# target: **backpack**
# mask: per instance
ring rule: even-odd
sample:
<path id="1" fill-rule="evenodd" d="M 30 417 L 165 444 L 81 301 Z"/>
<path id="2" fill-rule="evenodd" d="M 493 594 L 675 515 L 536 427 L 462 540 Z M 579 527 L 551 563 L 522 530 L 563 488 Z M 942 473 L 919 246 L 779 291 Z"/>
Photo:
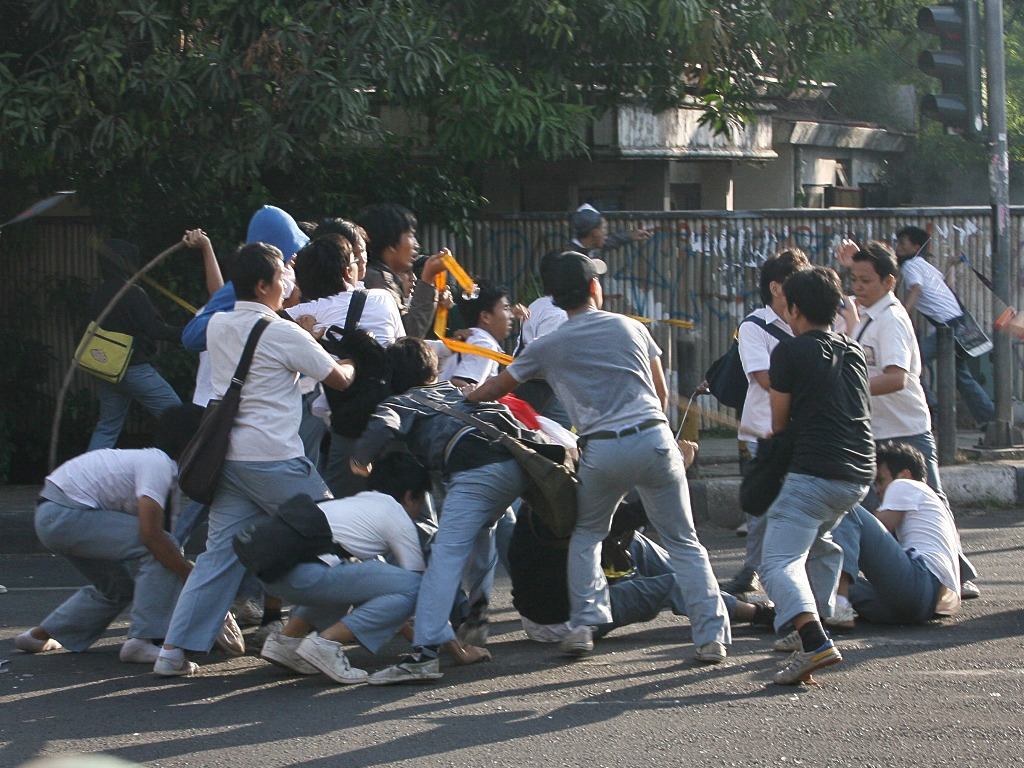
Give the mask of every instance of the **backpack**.
<path id="1" fill-rule="evenodd" d="M 738 343 L 738 328 L 732 343 L 727 352 L 711 364 L 704 376 L 710 392 L 722 404 L 739 410 L 744 404 L 748 387 L 748 380 L 743 368 Z M 780 341 L 792 337 L 784 331 L 773 324 L 767 324 L 763 319 L 749 314 L 740 324 L 752 322 Z"/>
<path id="2" fill-rule="evenodd" d="M 234 536 L 232 546 L 241 563 L 264 583 L 272 583 L 279 580 L 300 563 L 316 561 L 322 554 L 335 554 L 343 558 L 351 557 L 347 550 L 335 543 L 326 516 L 308 494 L 300 494 L 283 503 L 275 515 L 262 517 Z"/>
<path id="3" fill-rule="evenodd" d="M 353 294 L 346 318 L 344 327 L 331 326 L 320 341 L 325 350 L 339 359 L 352 359 L 356 365 L 356 374 L 353 383 L 343 391 L 324 386 L 325 393 L 331 409 L 331 429 L 343 437 L 355 439 L 360 436 L 377 406 L 386 398 L 391 395 L 390 374 L 386 361 L 385 349 L 369 332 L 357 326 L 367 299 L 367 291 L 357 289 Z"/>

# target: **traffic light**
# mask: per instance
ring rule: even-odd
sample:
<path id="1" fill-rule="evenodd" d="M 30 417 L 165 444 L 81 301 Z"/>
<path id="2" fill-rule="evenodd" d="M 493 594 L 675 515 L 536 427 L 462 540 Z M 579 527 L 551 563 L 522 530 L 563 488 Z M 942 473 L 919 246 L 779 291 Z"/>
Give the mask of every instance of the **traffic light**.
<path id="1" fill-rule="evenodd" d="M 940 51 L 922 51 L 918 60 L 919 67 L 928 75 L 938 78 L 942 84 L 941 94 L 923 96 L 920 107 L 923 115 L 944 124 L 948 128 L 972 138 L 982 136 L 984 128 L 981 88 L 980 18 L 977 0 L 958 0 L 947 4 L 919 8 L 917 19 L 918 28 L 940 38 Z"/>

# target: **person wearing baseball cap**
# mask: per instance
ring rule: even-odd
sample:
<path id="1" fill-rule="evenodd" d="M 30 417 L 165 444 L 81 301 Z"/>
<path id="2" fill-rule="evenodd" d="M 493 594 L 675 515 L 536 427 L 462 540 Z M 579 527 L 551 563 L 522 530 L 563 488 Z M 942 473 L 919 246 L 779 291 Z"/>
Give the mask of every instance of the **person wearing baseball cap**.
<path id="1" fill-rule="evenodd" d="M 565 249 L 582 253 L 588 256 L 598 256 L 601 252 L 621 247 L 632 242 L 643 243 L 652 236 L 651 232 L 642 228 L 620 232 L 609 235 L 607 221 L 598 209 L 589 204 L 583 204 L 571 215 L 570 222 L 573 235 L 572 239 Z"/>
<path id="2" fill-rule="evenodd" d="M 644 325 L 622 315 L 602 311 L 603 294 L 600 279 L 608 270 L 604 262 L 569 250 L 546 264 L 545 283 L 555 305 L 566 311 L 568 318 L 559 328 L 534 341 L 500 374 L 484 383 L 467 397 L 475 402 L 499 399 L 530 378 L 546 379 L 566 409 L 580 436 L 581 457 L 578 472 L 578 519 L 569 543 L 570 630 L 559 646 L 567 654 L 581 656 L 592 652 L 595 628 L 611 621 L 608 585 L 600 564 L 600 543 L 607 534 L 614 511 L 627 492 L 636 487 L 670 557 L 690 618 L 698 662 L 723 663 L 731 637 L 730 623 L 708 557 L 695 532 L 683 459 L 665 415 L 669 397 L 659 348 Z"/>

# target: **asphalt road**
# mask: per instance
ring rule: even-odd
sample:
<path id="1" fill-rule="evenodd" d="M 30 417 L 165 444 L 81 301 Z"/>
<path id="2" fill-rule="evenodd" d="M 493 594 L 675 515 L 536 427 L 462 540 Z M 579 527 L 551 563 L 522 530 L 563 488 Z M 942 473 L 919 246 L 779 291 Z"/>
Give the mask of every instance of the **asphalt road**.
<path id="1" fill-rule="evenodd" d="M 507 581 L 499 581 L 491 663 L 467 668 L 448 667 L 440 684 L 387 688 L 334 686 L 322 678 L 295 678 L 255 657 L 205 656 L 199 677 L 173 681 L 155 679 L 145 667 L 123 665 L 116 659 L 125 624 L 120 622 L 89 653 L 28 656 L 13 649 L 12 638 L 55 607 L 81 579 L 62 559 L 47 555 L 0 555 L 0 582 L 13 589 L 0 597 L 0 656 L 12 660 L 0 678 L 0 767 L 16 766 L 33 757 L 70 751 L 101 752 L 151 766 L 301 766 L 308 768 L 381 765 L 434 766 L 753 766 L 1011 766 L 1024 764 L 1024 612 L 1021 563 L 1024 550 L 1024 510 L 960 517 L 965 547 L 982 572 L 983 598 L 966 603 L 958 618 L 916 627 L 861 626 L 838 639 L 846 661 L 817 675 L 820 686 L 795 688 L 769 685 L 771 674 L 784 655 L 770 652 L 771 636 L 737 627 L 728 665 L 714 669 L 694 664 L 687 623 L 666 613 L 654 622 L 617 631 L 586 660 L 566 661 L 555 649 L 527 642 L 509 603 Z M 701 532 L 720 577 L 730 576 L 739 566 L 744 540 L 711 527 Z M 372 671 L 389 663 L 405 644 L 397 640 L 378 658 L 353 650 L 352 663 Z"/>

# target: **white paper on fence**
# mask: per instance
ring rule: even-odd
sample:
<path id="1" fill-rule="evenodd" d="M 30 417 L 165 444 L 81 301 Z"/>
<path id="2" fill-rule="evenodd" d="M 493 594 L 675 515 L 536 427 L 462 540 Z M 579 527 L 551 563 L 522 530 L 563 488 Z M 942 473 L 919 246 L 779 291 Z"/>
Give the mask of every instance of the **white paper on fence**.
<path id="1" fill-rule="evenodd" d="M 577 435 L 566 429 L 556 422 L 544 416 L 538 415 L 537 419 L 540 425 L 540 430 L 547 436 L 559 444 L 566 448 L 576 448 L 577 444 Z"/>

